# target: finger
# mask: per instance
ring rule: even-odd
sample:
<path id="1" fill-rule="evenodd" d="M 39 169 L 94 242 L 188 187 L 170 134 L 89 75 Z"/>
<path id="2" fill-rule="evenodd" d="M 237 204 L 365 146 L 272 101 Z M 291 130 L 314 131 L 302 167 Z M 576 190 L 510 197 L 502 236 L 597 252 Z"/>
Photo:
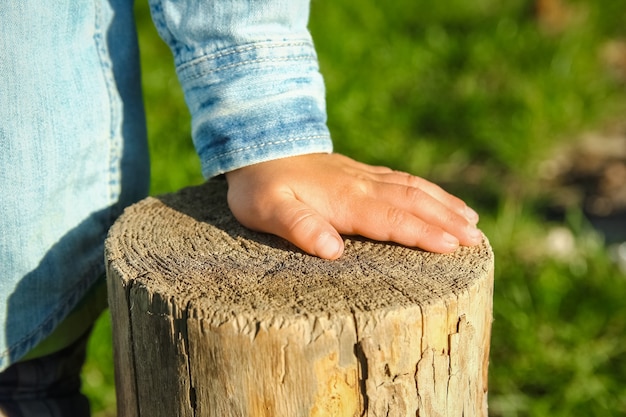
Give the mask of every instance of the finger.
<path id="1" fill-rule="evenodd" d="M 439 228 L 454 236 L 459 240 L 461 244 L 469 246 L 479 244 L 482 240 L 482 233 L 476 228 L 474 223 L 468 220 L 465 216 L 421 189 L 402 185 L 377 183 L 374 189 L 374 198 L 383 201 L 392 206 L 409 213 L 423 221 Z"/>
<path id="2" fill-rule="evenodd" d="M 475 226 L 479 220 L 479 215 L 461 199 L 449 193 L 439 186 L 423 178 L 399 171 L 395 171 L 388 173 L 380 173 L 378 180 L 386 183 L 403 185 L 422 190 L 430 195 L 465 218 Z"/>
<path id="3" fill-rule="evenodd" d="M 278 204 L 273 216 L 266 225 L 267 230 L 284 238 L 306 252 L 324 259 L 336 259 L 340 257 L 344 249 L 343 240 L 333 226 L 309 206 L 295 199 L 289 199 Z"/>
<path id="4" fill-rule="evenodd" d="M 344 248 L 343 240 L 335 229 L 314 210 L 307 205 L 299 201 L 292 196 L 286 196 L 274 202 L 270 213 L 252 216 L 254 220 L 247 218 L 238 220 L 249 228 L 277 235 L 287 240 L 309 254 L 325 259 L 333 260 L 338 258 L 342 255 Z"/>
<path id="5" fill-rule="evenodd" d="M 405 246 L 416 247 L 429 251 L 440 253 L 448 253 L 457 249 L 460 243 L 459 239 L 437 226 L 423 220 L 407 211 L 377 199 L 371 199 L 358 205 L 352 210 L 351 215 L 353 222 L 346 224 L 333 224 L 340 233 L 360 235 L 374 240 L 394 242 Z"/>

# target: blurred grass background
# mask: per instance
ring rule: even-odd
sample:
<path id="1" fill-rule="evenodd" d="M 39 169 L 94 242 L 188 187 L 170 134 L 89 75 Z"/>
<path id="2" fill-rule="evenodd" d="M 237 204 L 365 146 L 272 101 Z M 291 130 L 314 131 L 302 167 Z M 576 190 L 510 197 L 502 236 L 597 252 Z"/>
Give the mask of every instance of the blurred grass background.
<path id="1" fill-rule="evenodd" d="M 481 228 L 489 238 L 496 254 L 495 296 L 489 395 L 491 416 L 626 416 L 626 276 L 613 261 L 602 237 L 591 228 L 578 204 L 561 207 L 558 216 L 546 214 L 552 195 L 546 191 L 545 163 L 566 145 L 577 141 L 587 132 L 600 132 L 623 121 L 626 108 L 626 54 L 622 48 L 626 39 L 626 0 L 508 0 L 443 1 L 405 0 L 384 3 L 371 0 L 313 0 L 311 26 L 327 85 L 329 123 L 337 151 L 368 163 L 385 165 L 429 178 L 463 198 L 481 213 Z M 157 38 L 144 1 L 136 4 L 142 54 L 143 80 L 152 157 L 152 194 L 168 192 L 203 181 L 190 138 L 189 119 L 167 47 Z M 84 373 L 84 390 L 91 400 L 95 417 L 115 416 L 115 402 L 109 316 L 105 315 L 97 324 Z"/>

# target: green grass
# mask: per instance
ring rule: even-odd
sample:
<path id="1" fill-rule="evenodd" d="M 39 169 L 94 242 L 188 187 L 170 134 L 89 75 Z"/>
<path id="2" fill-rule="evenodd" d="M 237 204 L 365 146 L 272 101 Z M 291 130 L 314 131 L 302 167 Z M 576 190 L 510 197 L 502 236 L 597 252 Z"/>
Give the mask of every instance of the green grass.
<path id="1" fill-rule="evenodd" d="M 491 416 L 626 416 L 626 307 L 626 276 L 613 264 L 601 238 L 591 230 L 576 207 L 570 208 L 562 222 L 545 221 L 538 166 L 558 145 L 615 121 L 626 107 L 626 90 L 623 79 L 616 78 L 599 57 L 605 41 L 626 37 L 626 0 L 599 2 L 578 0 L 567 3 L 570 18 L 559 32 L 542 29 L 528 1 L 515 0 L 504 2 L 493 0 L 428 2 L 403 0 L 387 3 L 372 0 L 313 1 L 311 24 L 327 86 L 329 122 L 337 150 L 363 161 L 409 171 L 443 184 L 481 211 L 481 224 L 497 255 L 489 400 Z M 189 120 L 167 48 L 156 37 L 144 4 L 138 5 L 144 74 L 144 84 L 152 158 L 152 193 L 159 194 L 203 181 L 190 139 Z M 96 417 L 114 416 L 114 395 L 109 321 L 107 316 L 98 321 L 85 370 L 85 390 L 91 398 Z M 551 253 L 546 241 L 562 227 L 574 235 L 571 252 L 563 257 Z"/>

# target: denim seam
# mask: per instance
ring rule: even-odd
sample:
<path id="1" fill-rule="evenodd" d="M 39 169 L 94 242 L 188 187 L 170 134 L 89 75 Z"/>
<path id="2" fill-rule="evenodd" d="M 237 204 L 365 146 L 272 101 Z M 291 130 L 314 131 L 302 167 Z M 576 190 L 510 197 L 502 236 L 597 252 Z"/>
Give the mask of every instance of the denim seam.
<path id="1" fill-rule="evenodd" d="M 102 29 L 102 5 L 100 1 L 95 1 L 94 31 L 94 43 L 100 63 L 101 72 L 106 88 L 109 103 L 108 107 L 110 120 L 109 131 L 109 160 L 107 173 L 108 175 L 109 201 L 113 203 L 117 200 L 118 193 L 112 185 L 117 182 L 113 173 L 117 171 L 114 163 L 116 160 L 114 141 L 117 140 L 116 129 L 116 124 L 120 117 L 119 112 L 114 99 L 114 89 L 112 79 L 113 75 L 108 71 L 111 71 L 111 63 L 108 58 L 108 54 L 105 37 L 106 35 Z M 111 225 L 115 218 L 113 210 L 109 207 L 109 220 Z"/>
<path id="2" fill-rule="evenodd" d="M 256 43 L 245 46 L 239 46 L 231 49 L 210 54 L 196 58 L 179 66 L 179 70 L 182 71 L 188 67 L 196 65 L 202 62 L 221 58 L 236 54 L 244 53 L 256 50 L 271 49 L 290 47 L 300 47 L 305 46 L 313 48 L 312 43 L 307 41 L 299 41 L 297 42 L 286 42 Z"/>
<path id="3" fill-rule="evenodd" d="M 278 58 L 259 58 L 259 59 L 243 61 L 238 63 L 231 64 L 213 69 L 206 70 L 202 70 L 196 74 L 191 75 L 184 77 L 181 76 L 182 80 L 189 81 L 197 79 L 207 75 L 234 68 L 257 63 L 276 62 L 304 61 L 309 60 L 314 57 L 309 55 L 309 56 L 292 57 Z"/>
<path id="4" fill-rule="evenodd" d="M 284 144 L 317 139 L 328 138 L 328 135 L 309 135 L 311 136 L 300 137 L 289 139 L 282 140 L 278 141 L 265 142 L 260 144 L 234 149 L 225 153 L 221 153 L 203 161 L 207 162 L 207 163 L 218 159 L 227 156 L 255 149 L 263 148 L 267 146 L 281 145 Z"/>

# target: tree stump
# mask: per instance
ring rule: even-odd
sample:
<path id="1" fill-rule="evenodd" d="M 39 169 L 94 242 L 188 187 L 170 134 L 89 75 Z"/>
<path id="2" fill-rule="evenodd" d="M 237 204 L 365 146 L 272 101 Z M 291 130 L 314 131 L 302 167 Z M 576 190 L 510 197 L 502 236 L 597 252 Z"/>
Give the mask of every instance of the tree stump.
<path id="1" fill-rule="evenodd" d="M 346 238 L 346 251 L 340 260 L 327 261 L 306 255 L 280 238 L 245 230 L 232 216 L 226 204 L 226 182 L 211 181 L 202 186 L 188 188 L 174 194 L 147 199 L 127 209 L 111 230 L 105 246 L 110 306 L 112 316 L 119 416 L 161 417 L 250 416 L 258 417 L 339 416 L 439 416 L 462 417 L 487 416 L 487 376 L 492 309 L 493 256 L 487 240 L 480 246 L 461 249 L 447 256 L 354 237 Z"/>

